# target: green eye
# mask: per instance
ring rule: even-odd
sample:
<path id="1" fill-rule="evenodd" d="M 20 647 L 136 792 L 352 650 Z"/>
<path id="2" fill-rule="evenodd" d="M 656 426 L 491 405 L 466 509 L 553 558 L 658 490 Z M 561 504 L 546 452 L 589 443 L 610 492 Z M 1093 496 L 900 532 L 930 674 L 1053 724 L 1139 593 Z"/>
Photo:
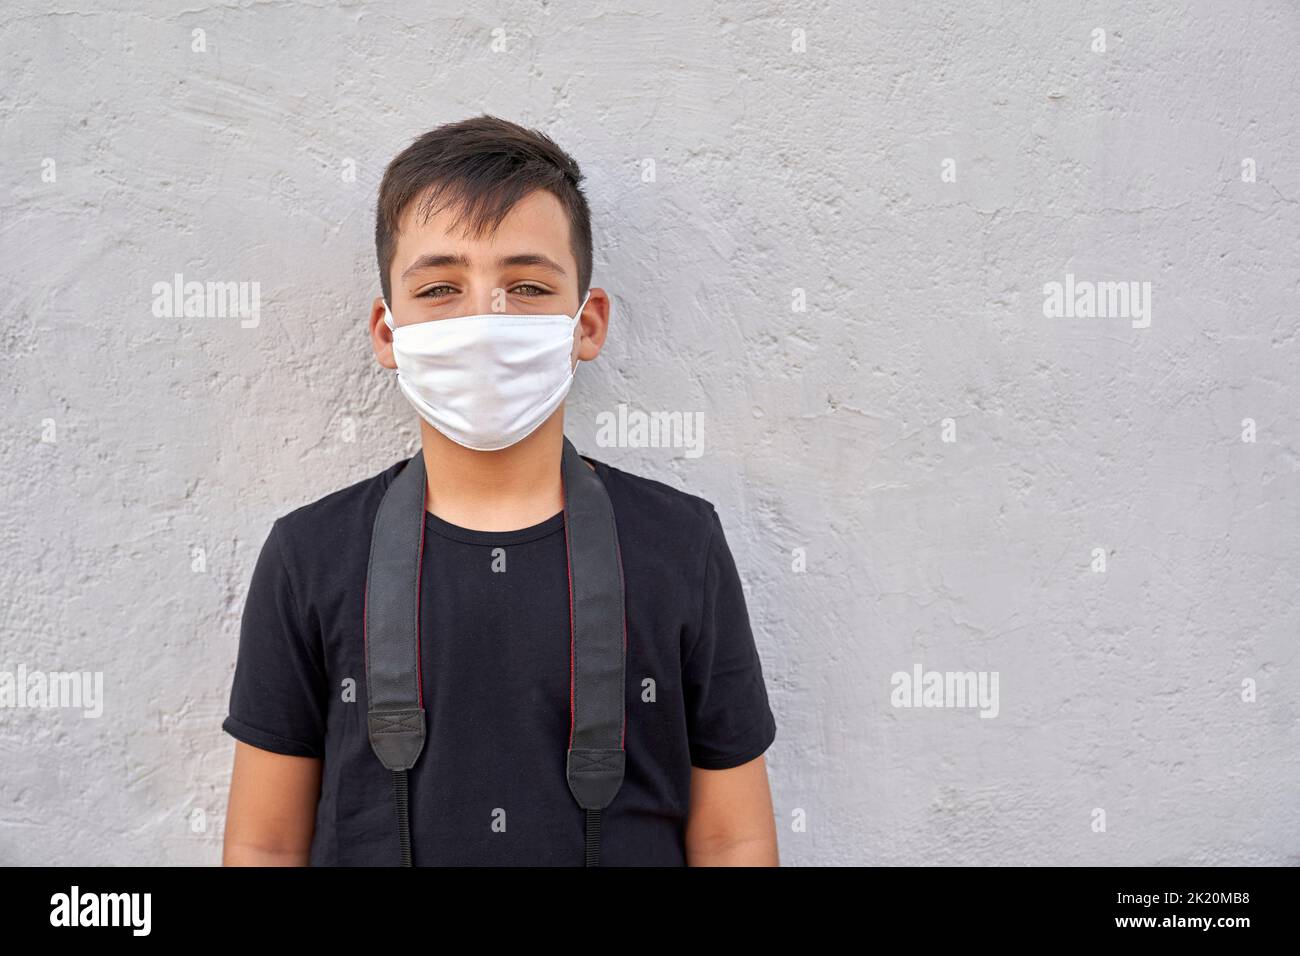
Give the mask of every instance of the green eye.
<path id="1" fill-rule="evenodd" d="M 454 293 L 455 290 L 450 286 L 443 284 L 433 286 L 423 292 L 419 293 L 416 297 L 420 298 L 429 297 L 434 297 L 441 290 L 448 290 L 448 293 Z"/>

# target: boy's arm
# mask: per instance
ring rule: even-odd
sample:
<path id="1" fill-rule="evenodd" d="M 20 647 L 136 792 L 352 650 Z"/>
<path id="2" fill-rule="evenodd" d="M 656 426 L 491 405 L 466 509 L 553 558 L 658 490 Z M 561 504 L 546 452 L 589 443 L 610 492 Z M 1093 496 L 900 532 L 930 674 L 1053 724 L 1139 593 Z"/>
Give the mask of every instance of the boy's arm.
<path id="1" fill-rule="evenodd" d="M 328 690 L 319 626 L 313 612 L 300 602 L 285 557 L 296 554 L 282 518 L 275 520 L 252 573 L 241 623 L 237 661 L 231 689 L 229 713 L 222 726 L 236 741 L 224 836 L 223 865 L 309 865 L 322 774 Z"/>
<path id="2" fill-rule="evenodd" d="M 224 836 L 223 866 L 308 866 L 321 782 L 322 762 L 319 758 L 284 755 L 255 747 L 237 740 Z"/>
<path id="3" fill-rule="evenodd" d="M 692 767 L 690 807 L 685 841 L 688 866 L 779 866 L 777 839 L 773 810 L 764 757 L 760 756 L 737 767 L 721 770 L 710 770 Z"/>

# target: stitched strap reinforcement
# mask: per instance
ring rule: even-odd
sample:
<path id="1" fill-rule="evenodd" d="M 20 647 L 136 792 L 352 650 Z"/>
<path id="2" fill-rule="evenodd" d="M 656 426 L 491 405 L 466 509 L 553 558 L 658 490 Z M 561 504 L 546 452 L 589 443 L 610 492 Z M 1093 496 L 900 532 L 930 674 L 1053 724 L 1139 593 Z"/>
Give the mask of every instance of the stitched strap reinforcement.
<path id="1" fill-rule="evenodd" d="M 600 839 L 600 827 L 601 809 L 586 809 L 585 847 L 585 865 L 590 867 L 599 865 Z"/>
<path id="2" fill-rule="evenodd" d="M 401 866 L 413 866 L 410 835 L 407 770 L 393 771 L 394 788 Z"/>

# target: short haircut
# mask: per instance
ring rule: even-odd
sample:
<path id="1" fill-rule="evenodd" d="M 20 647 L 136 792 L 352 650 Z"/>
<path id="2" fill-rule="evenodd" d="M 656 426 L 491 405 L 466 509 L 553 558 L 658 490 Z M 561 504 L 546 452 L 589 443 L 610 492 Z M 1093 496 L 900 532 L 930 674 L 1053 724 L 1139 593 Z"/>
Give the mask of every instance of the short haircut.
<path id="1" fill-rule="evenodd" d="M 391 304 L 391 270 L 402 214 L 415 201 L 418 221 L 426 221 L 446 207 L 455 211 L 453 226 L 464 223 L 476 238 L 495 230 L 517 202 L 539 188 L 555 195 L 569 218 L 571 249 L 578 268 L 578 298 L 587 293 L 592 273 L 592 238 L 589 206 L 579 186 L 582 176 L 578 164 L 548 136 L 494 116 L 484 115 L 440 126 L 423 134 L 394 158 L 385 171 L 379 190 L 375 231 L 376 249 L 384 299 Z"/>

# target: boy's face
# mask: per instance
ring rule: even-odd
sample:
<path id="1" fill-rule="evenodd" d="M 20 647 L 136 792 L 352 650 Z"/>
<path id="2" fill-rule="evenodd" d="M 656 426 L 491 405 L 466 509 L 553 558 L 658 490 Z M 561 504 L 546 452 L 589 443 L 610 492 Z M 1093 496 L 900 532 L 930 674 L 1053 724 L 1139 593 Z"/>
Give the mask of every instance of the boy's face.
<path id="1" fill-rule="evenodd" d="M 405 209 L 390 271 L 392 316 L 396 326 L 485 313 L 534 314 L 574 314 L 579 306 L 577 264 L 570 247 L 568 219 L 558 199 L 547 190 L 536 190 L 516 203 L 494 233 L 476 239 L 452 228 L 453 210 L 443 209 L 423 224 L 415 220 L 416 201 Z M 609 300 L 603 289 L 593 287 L 576 331 L 572 362 L 593 360 L 599 353 L 607 331 Z M 382 296 L 373 302 L 370 330 L 377 360 L 386 368 L 397 368 L 392 355 L 392 334 L 384 322 Z"/>

